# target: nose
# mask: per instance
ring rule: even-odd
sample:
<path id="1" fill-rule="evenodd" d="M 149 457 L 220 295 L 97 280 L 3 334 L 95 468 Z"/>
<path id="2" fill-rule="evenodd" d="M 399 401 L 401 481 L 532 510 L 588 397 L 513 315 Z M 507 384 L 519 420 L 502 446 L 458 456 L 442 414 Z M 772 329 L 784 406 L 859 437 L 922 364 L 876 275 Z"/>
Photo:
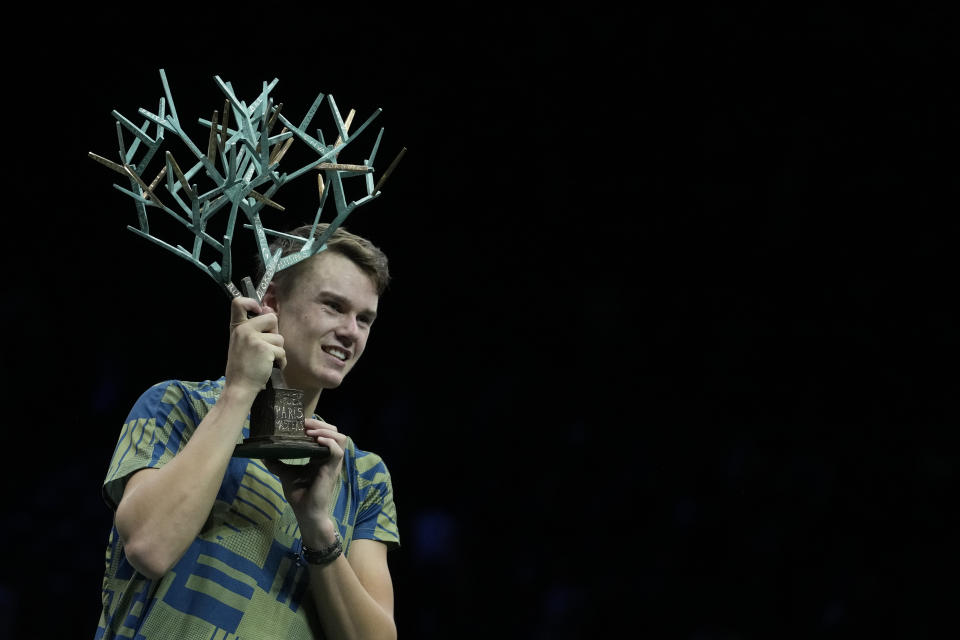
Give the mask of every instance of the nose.
<path id="1" fill-rule="evenodd" d="M 345 312 L 342 316 L 342 320 L 337 327 L 337 336 L 347 341 L 351 344 L 358 342 L 361 337 L 361 331 L 355 314 Z"/>

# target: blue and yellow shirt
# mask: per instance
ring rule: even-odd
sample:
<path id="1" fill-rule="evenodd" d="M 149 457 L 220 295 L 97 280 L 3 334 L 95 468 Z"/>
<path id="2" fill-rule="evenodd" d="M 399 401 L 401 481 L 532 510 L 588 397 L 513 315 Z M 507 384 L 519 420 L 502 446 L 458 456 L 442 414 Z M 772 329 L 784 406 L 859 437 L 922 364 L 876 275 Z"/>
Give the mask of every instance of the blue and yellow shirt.
<path id="1" fill-rule="evenodd" d="M 106 567 L 102 592 L 102 611 L 95 639 L 130 638 L 140 639 L 201 638 L 214 640 L 322 637 L 309 589 L 308 569 L 298 561 L 301 542 L 299 528 L 292 509 L 284 498 L 279 480 L 256 459 L 232 458 L 210 515 L 202 530 L 177 564 L 159 580 L 149 580 L 127 562 L 116 527 L 111 530 L 106 552 Z M 151 387 L 137 401 L 123 426 L 103 487 L 103 498 L 115 511 L 129 476 L 140 469 L 162 466 L 180 451 L 223 390 L 224 378 L 215 381 L 195 382 L 167 381 Z M 348 439 L 337 497 L 331 513 L 343 536 L 345 552 L 348 556 L 352 539 L 376 539 L 393 548 L 400 544 L 390 475 L 380 456 L 360 450 Z M 244 425 L 243 437 L 249 436 L 249 425 Z"/>

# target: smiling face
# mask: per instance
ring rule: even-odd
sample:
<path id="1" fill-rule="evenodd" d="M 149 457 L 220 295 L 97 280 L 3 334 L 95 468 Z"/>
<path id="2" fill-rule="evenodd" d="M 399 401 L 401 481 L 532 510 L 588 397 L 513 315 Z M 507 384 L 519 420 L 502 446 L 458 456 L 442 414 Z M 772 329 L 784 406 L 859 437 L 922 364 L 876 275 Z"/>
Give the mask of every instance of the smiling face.
<path id="1" fill-rule="evenodd" d="M 263 302 L 276 310 L 287 359 L 284 376 L 288 386 L 309 392 L 338 387 L 363 353 L 376 315 L 379 297 L 371 277 L 346 256 L 328 250 L 308 259 L 296 275 L 296 279 L 285 293 L 279 295 L 271 285 Z"/>

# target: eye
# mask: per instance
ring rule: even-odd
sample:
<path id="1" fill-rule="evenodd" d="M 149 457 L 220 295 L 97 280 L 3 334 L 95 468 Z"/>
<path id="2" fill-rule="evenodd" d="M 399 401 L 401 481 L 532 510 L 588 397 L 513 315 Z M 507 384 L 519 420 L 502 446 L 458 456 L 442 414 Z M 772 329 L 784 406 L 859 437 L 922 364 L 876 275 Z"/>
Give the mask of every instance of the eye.
<path id="1" fill-rule="evenodd" d="M 325 306 L 338 313 L 342 312 L 343 308 L 341 304 L 337 301 L 331 300 L 327 300 L 322 303 Z"/>

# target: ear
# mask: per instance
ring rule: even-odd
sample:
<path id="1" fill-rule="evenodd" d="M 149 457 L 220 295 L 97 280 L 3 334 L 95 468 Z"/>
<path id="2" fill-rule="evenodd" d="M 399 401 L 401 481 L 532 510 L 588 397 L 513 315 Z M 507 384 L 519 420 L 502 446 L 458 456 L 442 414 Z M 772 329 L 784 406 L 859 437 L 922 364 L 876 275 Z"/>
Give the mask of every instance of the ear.
<path id="1" fill-rule="evenodd" d="M 268 286 L 264 294 L 262 301 L 262 306 L 268 306 L 276 312 L 279 313 L 279 301 L 275 284 L 272 281 Z"/>

